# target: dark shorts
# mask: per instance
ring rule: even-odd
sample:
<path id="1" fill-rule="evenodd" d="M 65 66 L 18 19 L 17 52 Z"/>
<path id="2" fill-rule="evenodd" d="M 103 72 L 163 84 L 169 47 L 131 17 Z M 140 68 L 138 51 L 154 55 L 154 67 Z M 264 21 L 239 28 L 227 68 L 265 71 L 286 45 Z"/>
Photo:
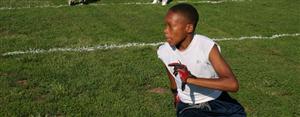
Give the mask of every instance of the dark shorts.
<path id="1" fill-rule="evenodd" d="M 229 96 L 227 92 L 223 92 L 217 99 L 204 103 L 200 105 L 192 105 L 181 102 L 177 105 L 177 117 L 245 117 L 246 115 L 246 114 L 243 107 L 234 99 Z"/>

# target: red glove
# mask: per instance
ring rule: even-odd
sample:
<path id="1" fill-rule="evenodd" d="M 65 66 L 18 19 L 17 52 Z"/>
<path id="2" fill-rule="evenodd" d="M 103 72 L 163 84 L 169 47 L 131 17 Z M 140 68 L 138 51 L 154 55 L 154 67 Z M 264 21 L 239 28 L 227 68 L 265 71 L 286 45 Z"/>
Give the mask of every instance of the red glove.
<path id="1" fill-rule="evenodd" d="M 176 76 L 179 72 L 179 75 L 183 83 L 186 83 L 188 78 L 191 76 L 192 76 L 190 72 L 188 70 L 186 66 L 180 63 L 172 63 L 167 66 L 173 66 L 174 68 L 174 72 L 172 73 Z"/>
<path id="2" fill-rule="evenodd" d="M 186 83 L 188 78 L 190 77 L 190 72 L 186 69 L 187 70 L 179 69 L 178 70 L 181 80 L 185 83 Z"/>
<path id="3" fill-rule="evenodd" d="M 172 63 L 167 66 L 173 66 L 174 68 L 174 73 L 173 73 L 175 76 L 179 73 L 180 78 L 182 82 L 181 88 L 184 92 L 185 88 L 185 86 L 187 82 L 187 79 L 193 76 L 188 70 L 186 66 L 180 63 Z"/>

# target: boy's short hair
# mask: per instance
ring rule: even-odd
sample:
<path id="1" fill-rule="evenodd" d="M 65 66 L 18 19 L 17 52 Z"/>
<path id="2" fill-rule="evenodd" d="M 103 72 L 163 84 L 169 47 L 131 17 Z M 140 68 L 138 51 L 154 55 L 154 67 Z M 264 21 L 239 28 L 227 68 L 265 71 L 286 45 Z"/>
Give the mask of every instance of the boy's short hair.
<path id="1" fill-rule="evenodd" d="M 177 4 L 173 6 L 168 10 L 171 11 L 172 11 L 176 13 L 179 13 L 192 22 L 194 26 L 194 31 L 196 27 L 199 19 L 199 15 L 196 9 L 196 8 L 189 4 L 185 3 L 180 3 L 178 4 Z"/>

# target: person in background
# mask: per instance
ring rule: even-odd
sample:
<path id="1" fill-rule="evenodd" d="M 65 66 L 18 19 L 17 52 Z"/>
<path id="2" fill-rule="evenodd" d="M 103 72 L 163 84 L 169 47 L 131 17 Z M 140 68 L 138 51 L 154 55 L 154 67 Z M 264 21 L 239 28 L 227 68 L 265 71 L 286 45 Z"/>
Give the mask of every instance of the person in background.
<path id="1" fill-rule="evenodd" d="M 167 0 L 153 0 L 152 4 L 156 4 L 160 2 L 162 2 L 162 6 L 163 6 L 167 5 L 169 1 Z"/>
<path id="2" fill-rule="evenodd" d="M 79 2 L 77 3 L 76 2 L 75 0 L 69 0 L 68 2 L 69 6 L 73 6 L 77 4 L 79 4 L 81 3 L 82 4 L 87 4 L 87 0 L 79 0 Z"/>

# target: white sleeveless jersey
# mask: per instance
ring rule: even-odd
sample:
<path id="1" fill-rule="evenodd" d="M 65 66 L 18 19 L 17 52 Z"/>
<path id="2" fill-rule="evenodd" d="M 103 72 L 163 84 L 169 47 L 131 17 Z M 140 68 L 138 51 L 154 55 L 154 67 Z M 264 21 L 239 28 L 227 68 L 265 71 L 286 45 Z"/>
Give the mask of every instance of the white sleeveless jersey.
<path id="1" fill-rule="evenodd" d="M 163 62 L 169 71 L 175 79 L 177 87 L 178 95 L 181 101 L 185 103 L 193 104 L 197 104 L 205 102 L 216 99 L 220 95 L 222 91 L 199 87 L 191 84 L 187 84 L 185 87 L 184 91 L 182 91 L 181 86 L 182 82 L 179 76 L 180 75 L 174 76 L 173 71 L 173 67 L 169 67 L 168 64 L 176 62 L 180 62 L 182 64 L 186 65 L 191 74 L 199 78 L 217 79 L 219 77 L 216 73 L 209 60 L 209 54 L 211 50 L 216 43 L 210 39 L 204 36 L 200 35 L 194 35 L 194 37 L 192 41 L 188 47 L 183 51 L 178 51 L 175 47 L 171 47 L 167 42 L 160 46 L 157 51 L 158 56 Z M 220 51 L 220 47 L 218 46 L 218 47 Z"/>

